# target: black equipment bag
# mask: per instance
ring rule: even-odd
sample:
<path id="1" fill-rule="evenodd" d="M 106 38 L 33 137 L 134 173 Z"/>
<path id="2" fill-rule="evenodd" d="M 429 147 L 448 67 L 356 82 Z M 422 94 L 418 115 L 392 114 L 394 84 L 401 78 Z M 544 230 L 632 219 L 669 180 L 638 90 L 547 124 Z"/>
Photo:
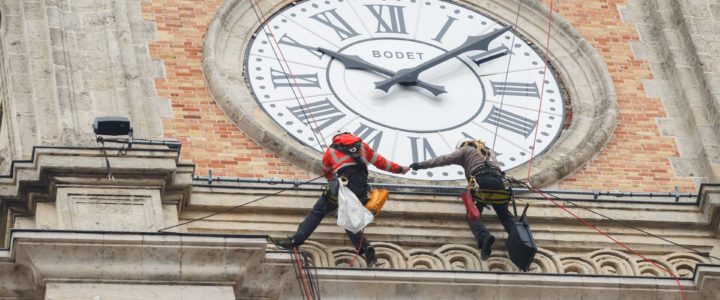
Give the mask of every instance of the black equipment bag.
<path id="1" fill-rule="evenodd" d="M 528 222 L 526 214 L 529 205 L 527 203 L 522 214 L 518 219 L 514 196 L 512 196 L 513 208 L 516 219 L 514 222 L 514 226 L 508 237 L 506 244 L 506 249 L 511 261 L 520 269 L 524 272 L 527 272 L 532 262 L 537 251 L 537 246 L 533 238 Z"/>

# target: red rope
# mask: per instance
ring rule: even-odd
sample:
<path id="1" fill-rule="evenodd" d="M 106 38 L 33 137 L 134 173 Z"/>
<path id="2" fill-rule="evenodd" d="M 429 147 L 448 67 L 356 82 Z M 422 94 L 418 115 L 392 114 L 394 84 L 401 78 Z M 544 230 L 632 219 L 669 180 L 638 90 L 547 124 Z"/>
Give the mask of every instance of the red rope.
<path id="1" fill-rule="evenodd" d="M 362 248 L 364 240 L 364 230 L 361 230 L 359 246 L 357 247 L 356 252 L 353 258 L 350 263 L 350 267 L 353 267 L 355 261 L 359 255 L 360 249 Z M 367 254 L 368 253 L 364 254 L 367 255 Z"/>
<path id="2" fill-rule="evenodd" d="M 276 57 L 281 64 L 282 69 L 284 63 L 284 69 L 287 69 L 289 76 L 292 80 L 295 85 L 297 85 L 297 81 L 296 78 L 292 72 L 288 63 L 283 53 L 275 36 L 272 32 L 270 26 L 266 26 L 266 29 L 270 36 L 274 45 L 281 57 Z M 305 108 L 309 107 L 300 88 L 296 88 L 300 99 L 296 96 L 296 100 L 300 100 L 301 99 L 304 105 L 303 111 L 307 110 L 314 125 L 317 130 L 318 127 L 317 122 L 315 119 L 314 114 L 309 110 Z M 258 7 L 257 2 L 260 0 L 254 0 L 250 1 L 252 6 L 254 10 L 260 14 L 261 23 L 266 23 L 267 19 L 264 14 L 262 10 Z M 319 134 L 323 144 L 320 145 L 321 150 L 325 150 L 322 145 L 327 145 L 326 140 L 318 128 L 317 133 Z M 291 86 L 294 94 L 295 89 Z M 310 122 L 307 123 L 310 125 Z"/>
<path id="3" fill-rule="evenodd" d="M 653 260 L 649 259 L 641 254 L 634 250 L 624 243 L 614 238 L 607 233 L 599 229 L 595 226 L 583 218 L 579 216 L 570 210 L 562 204 L 557 202 L 551 198 L 547 196 L 544 192 L 536 188 L 530 187 L 531 190 L 541 195 L 547 200 L 551 201 L 555 205 L 563 210 L 587 226 L 593 229 L 597 232 L 611 240 L 615 243 L 629 251 L 631 253 L 641 258 L 646 262 L 650 263 L 656 267 L 670 274 L 674 279 L 679 289 L 682 299 L 687 300 L 683 287 L 679 280 L 678 276 L 674 273 L 666 268 L 658 264 Z"/>
<path id="4" fill-rule="evenodd" d="M 306 298 L 309 300 L 311 299 L 310 292 L 308 286 L 307 280 L 304 275 L 304 272 L 302 268 L 302 264 L 300 262 L 300 258 L 297 247 L 293 247 L 293 254 L 296 258 L 295 260 L 303 287 L 305 291 Z"/>
<path id="5" fill-rule="evenodd" d="M 562 204 L 557 202 L 538 189 L 532 187 L 528 185 L 529 189 L 539 194 L 559 208 L 571 215 L 585 225 L 591 228 L 600 234 L 611 240 L 618 245 L 624 248 L 633 254 L 641 258 L 645 261 L 666 272 L 672 276 L 679 288 L 680 294 L 683 299 L 687 300 L 682 284 L 681 284 L 677 275 L 671 271 L 644 256 L 620 241 L 614 238 L 607 233 L 601 230 L 583 218 L 574 213 Z M 550 53 L 549 45 L 550 45 L 551 30 L 554 0 L 550 0 L 550 7 L 549 11 L 545 50 L 545 56 L 543 76 L 543 81 L 541 85 L 540 98 L 536 122 L 537 126 L 533 139 L 533 145 L 531 151 L 531 159 L 529 160 L 527 177 L 528 183 L 530 178 L 532 163 L 534 159 L 534 155 L 541 114 L 542 100 L 544 94 L 545 78 L 548 68 Z"/>
<path id="6" fill-rule="evenodd" d="M 552 22 L 553 6 L 554 0 L 550 0 L 550 9 L 548 17 L 548 23 L 546 39 L 545 52 L 545 57 L 543 73 L 543 78 L 540 91 L 539 104 L 537 114 L 536 125 L 536 129 L 534 134 L 532 147 L 530 156 L 531 158 L 528 163 L 527 179 L 529 183 L 530 177 L 531 169 L 533 161 L 537 138 L 540 126 L 540 122 L 542 103 L 542 99 L 544 95 L 544 87 L 545 85 L 550 54 L 549 45 L 550 45 L 551 29 Z"/>

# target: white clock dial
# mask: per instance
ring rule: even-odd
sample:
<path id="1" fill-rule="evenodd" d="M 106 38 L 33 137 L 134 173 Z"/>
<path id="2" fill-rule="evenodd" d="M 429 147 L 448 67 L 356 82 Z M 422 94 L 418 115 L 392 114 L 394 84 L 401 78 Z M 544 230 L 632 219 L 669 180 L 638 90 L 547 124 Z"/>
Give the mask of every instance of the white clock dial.
<path id="1" fill-rule="evenodd" d="M 545 72 L 543 56 L 512 31 L 503 31 L 504 26 L 476 11 L 449 2 L 434 0 L 402 0 L 394 1 L 372 0 L 301 1 L 271 16 L 255 35 L 246 53 L 246 77 L 257 102 L 272 119 L 300 142 L 319 151 L 323 150 L 334 132 L 339 129 L 350 130 L 392 161 L 405 165 L 451 152 L 457 141 L 464 138 L 481 138 L 499 153 L 498 160 L 506 170 L 519 166 L 548 149 L 562 129 L 565 111 L 559 83 L 549 68 Z M 395 176 L 416 179 L 453 180 L 465 178 L 460 167 L 450 166 Z M 384 91 L 382 82 L 391 80 L 401 70 L 407 71 L 440 58 L 444 59 L 419 72 L 417 78 L 392 84 Z M 473 47 L 456 50 L 469 39 L 489 34 L 487 47 Z"/>

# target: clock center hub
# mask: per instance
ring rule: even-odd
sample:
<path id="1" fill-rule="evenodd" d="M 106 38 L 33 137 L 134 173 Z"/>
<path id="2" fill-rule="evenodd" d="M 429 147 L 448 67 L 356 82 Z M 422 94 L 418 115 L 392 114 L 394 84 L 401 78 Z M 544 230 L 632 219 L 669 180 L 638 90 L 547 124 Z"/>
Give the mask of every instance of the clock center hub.
<path id="1" fill-rule="evenodd" d="M 364 70 L 348 69 L 341 62 L 334 59 L 329 63 L 327 74 L 330 88 L 345 107 L 368 120 L 389 128 L 411 132 L 425 133 L 452 129 L 463 125 L 476 117 L 483 108 L 485 96 L 483 86 L 471 63 L 458 58 L 454 58 L 421 72 L 418 79 L 434 85 L 443 86 L 447 92 L 435 96 L 423 88 L 411 85 L 395 85 L 387 93 L 375 88 L 375 83 L 390 77 Z M 446 50 L 428 43 L 413 40 L 394 38 L 375 38 L 356 42 L 337 51 L 346 55 L 355 55 L 370 63 L 395 72 L 401 70 L 415 67 L 446 52 Z"/>

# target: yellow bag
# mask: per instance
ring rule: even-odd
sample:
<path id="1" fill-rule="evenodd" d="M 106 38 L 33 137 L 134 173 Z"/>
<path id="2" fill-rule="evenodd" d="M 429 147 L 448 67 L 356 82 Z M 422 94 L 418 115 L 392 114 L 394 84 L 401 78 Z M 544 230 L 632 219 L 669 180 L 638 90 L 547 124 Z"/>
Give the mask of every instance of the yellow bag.
<path id="1" fill-rule="evenodd" d="M 370 193 L 369 198 L 365 206 L 369 210 L 375 215 L 379 214 L 388 198 L 389 194 L 388 190 L 384 189 L 373 189 Z"/>

